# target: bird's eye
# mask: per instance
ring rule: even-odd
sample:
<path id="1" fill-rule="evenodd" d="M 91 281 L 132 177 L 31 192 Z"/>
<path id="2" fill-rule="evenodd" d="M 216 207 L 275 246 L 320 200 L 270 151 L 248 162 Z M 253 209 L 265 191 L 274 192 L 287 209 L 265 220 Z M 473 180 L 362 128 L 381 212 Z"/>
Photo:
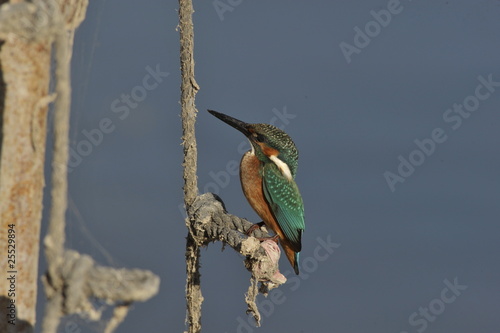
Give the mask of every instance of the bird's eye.
<path id="1" fill-rule="evenodd" d="M 263 135 L 258 133 L 253 133 L 253 138 L 254 136 L 255 141 L 260 142 L 264 142 L 264 140 L 265 140 Z"/>

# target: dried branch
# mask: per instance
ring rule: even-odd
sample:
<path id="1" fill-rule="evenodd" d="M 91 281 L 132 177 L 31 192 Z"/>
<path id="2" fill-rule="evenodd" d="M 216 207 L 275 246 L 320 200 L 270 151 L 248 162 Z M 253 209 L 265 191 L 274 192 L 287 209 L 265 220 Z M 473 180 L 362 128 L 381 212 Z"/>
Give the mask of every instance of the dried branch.
<path id="1" fill-rule="evenodd" d="M 192 0 L 179 0 L 180 61 L 181 65 L 181 112 L 183 135 L 184 160 L 183 164 L 184 192 L 184 198 L 187 214 L 185 222 L 188 229 L 186 248 L 186 290 L 187 312 L 186 320 L 189 333 L 201 333 L 201 305 L 203 301 L 200 283 L 200 246 L 207 246 L 210 242 L 221 241 L 246 257 L 245 265 L 252 273 L 251 283 L 246 298 L 248 308 L 247 312 L 252 313 L 258 325 L 260 325 L 260 315 L 255 301 L 259 291 L 257 284 L 262 281 L 260 291 L 265 294 L 271 289 L 285 282 L 286 278 L 278 271 L 278 261 L 280 254 L 280 250 L 276 243 L 270 240 L 262 242 L 253 237 L 248 237 L 245 233 L 253 224 L 248 221 L 227 213 L 220 198 L 213 194 L 209 193 L 198 196 L 197 177 L 197 150 L 195 134 L 195 124 L 197 111 L 195 105 L 195 97 L 199 87 L 195 80 L 194 71 L 194 37 L 192 17 L 193 9 Z M 254 235 L 261 238 L 270 237 L 267 233 L 257 230 Z"/>
<path id="2" fill-rule="evenodd" d="M 62 259 L 62 265 L 58 267 L 57 273 L 59 278 L 64 282 L 62 289 L 63 298 L 61 304 L 61 310 L 62 314 L 84 313 L 93 320 L 99 320 L 101 313 L 94 309 L 89 299 L 97 298 L 102 300 L 109 304 L 117 303 L 122 305 L 128 305 L 135 301 L 145 301 L 153 296 L 158 292 L 160 281 L 158 277 L 150 271 L 135 269 L 120 269 L 101 266 L 97 265 L 91 257 L 87 255 L 83 255 L 73 250 L 65 250 Z M 52 281 L 45 280 L 48 289 L 48 297 L 53 298 L 60 290 L 53 288 Z"/>
<path id="3" fill-rule="evenodd" d="M 279 258 L 279 248 L 275 242 L 271 240 L 266 240 L 262 243 L 259 239 L 272 238 L 264 227 L 254 230 L 249 237 L 247 233 L 254 223 L 234 215 L 228 213 L 225 209 L 224 204 L 218 196 L 212 193 L 207 193 L 198 196 L 188 211 L 195 233 L 197 239 L 201 242 L 200 245 L 207 246 L 210 242 L 220 241 L 228 245 L 241 254 L 246 257 L 245 265 L 255 278 L 260 281 L 275 283 L 276 285 L 284 283 L 286 280 L 279 272 L 277 262 Z M 273 254 L 277 252 L 277 256 Z"/>
<path id="4" fill-rule="evenodd" d="M 256 305 L 255 299 L 259 291 L 265 295 L 270 290 L 286 282 L 286 278 L 279 272 L 278 262 L 280 255 L 280 249 L 274 240 L 259 241 L 259 239 L 271 237 L 264 228 L 254 230 L 250 237 L 245 234 L 254 224 L 245 219 L 227 213 L 223 203 L 219 197 L 212 193 L 207 193 L 197 197 L 187 212 L 194 230 L 195 238 L 200 242 L 198 246 L 207 246 L 210 242 L 221 241 L 246 257 L 245 266 L 252 273 L 251 284 L 246 299 L 248 311 L 252 313 L 258 325 L 260 324 L 260 315 Z M 257 283 L 261 281 L 261 287 L 257 288 Z"/>
<path id="5" fill-rule="evenodd" d="M 179 0 L 179 19 L 180 45 L 180 57 L 182 78 L 181 89 L 181 111 L 183 135 L 182 137 L 184 152 L 183 172 L 184 184 L 184 199 L 187 209 L 195 199 L 198 193 L 197 180 L 197 148 L 195 134 L 195 126 L 197 110 L 195 104 L 195 97 L 199 87 L 195 80 L 194 71 L 194 37 L 192 17 L 193 9 L 191 0 Z"/>
<path id="6" fill-rule="evenodd" d="M 43 279 L 47 296 L 46 313 L 42 328 L 45 333 L 56 333 L 61 316 L 78 313 L 94 320 L 100 320 L 101 312 L 94 309 L 89 299 L 98 298 L 110 303 L 119 303 L 104 332 L 112 332 L 126 315 L 130 304 L 134 301 L 145 301 L 158 292 L 160 279 L 150 271 L 119 269 L 96 266 L 90 257 L 65 248 L 65 217 L 67 206 L 67 168 L 69 144 L 69 117 L 71 100 L 70 69 L 71 47 L 73 43 L 74 30 L 84 18 L 87 1 L 69 0 L 51 13 L 52 21 L 55 25 L 54 34 L 57 66 L 55 71 L 56 81 L 56 95 L 54 123 L 54 153 L 52 165 L 52 202 L 48 233 L 44 241 L 48 267 L 48 271 Z"/>
<path id="7" fill-rule="evenodd" d="M 57 66 L 55 71 L 56 81 L 56 96 L 54 115 L 54 152 L 52 164 L 52 184 L 51 195 L 52 199 L 48 232 L 44 240 L 45 250 L 48 266 L 48 271 L 44 279 L 45 288 L 48 299 L 46 306 L 46 311 L 43 323 L 43 331 L 47 333 L 56 333 L 60 318 L 70 307 L 64 305 L 74 303 L 70 301 L 72 296 L 63 293 L 68 282 L 61 269 L 65 263 L 65 217 L 67 206 L 67 165 L 69 153 L 69 120 L 71 96 L 70 79 L 70 59 L 69 44 L 67 40 L 67 32 L 61 11 L 59 7 L 51 6 L 52 11 L 47 15 L 51 18 L 54 34 Z M 78 288 L 71 288 L 69 294 L 78 290 Z M 83 308 L 87 305 L 78 306 L 73 304 L 74 306 Z M 85 264 L 77 267 L 83 269 Z M 56 2 L 48 2 L 54 6 Z M 70 270 L 70 276 L 74 270 Z"/>
<path id="8" fill-rule="evenodd" d="M 194 37 L 192 17 L 193 9 L 192 0 L 179 0 L 179 21 L 180 43 L 180 56 L 182 83 L 181 84 L 181 111 L 183 135 L 184 160 L 183 164 L 184 194 L 184 202 L 187 210 L 188 210 L 198 194 L 197 179 L 197 150 L 195 134 L 195 124 L 197 111 L 195 105 L 195 96 L 199 88 L 195 80 L 194 73 Z M 186 241 L 186 291 L 187 311 L 186 320 L 189 329 L 189 333 L 197 333 L 201 331 L 201 305 L 203 301 L 200 284 L 200 251 L 198 242 L 195 238 L 189 218 L 185 222 L 188 229 L 188 235 Z"/>
<path id="9" fill-rule="evenodd" d="M 0 195 L 0 253 L 7 253 L 7 231 L 13 237 L 11 246 L 16 246 L 8 264 L 7 256 L 0 256 L 0 267 L 6 271 L 11 270 L 15 281 L 15 295 L 9 291 L 10 285 L 0 283 L 0 315 L 4 320 L 0 320 L 0 332 L 15 332 L 24 333 L 33 332 L 36 316 L 37 285 L 39 277 L 38 268 L 40 231 L 42 216 L 42 204 L 44 181 L 44 168 L 48 105 L 52 98 L 49 94 L 51 47 L 53 36 L 53 27 L 50 14 L 52 2 L 21 2 L 13 0 L 9 3 L 3 0 L 0 9 Z M 37 15 L 39 10 L 47 15 L 43 18 Z M 8 302 L 9 307 L 3 305 Z"/>

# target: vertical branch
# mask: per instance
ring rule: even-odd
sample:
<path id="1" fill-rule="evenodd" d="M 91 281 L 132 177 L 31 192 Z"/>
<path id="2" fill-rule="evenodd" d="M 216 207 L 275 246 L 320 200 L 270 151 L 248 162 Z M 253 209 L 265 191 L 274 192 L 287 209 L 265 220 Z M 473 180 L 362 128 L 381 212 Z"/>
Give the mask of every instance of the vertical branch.
<path id="1" fill-rule="evenodd" d="M 183 142 L 184 158 L 183 164 L 184 194 L 184 201 L 187 211 L 193 203 L 198 193 L 196 170 L 197 172 L 197 150 L 195 134 L 195 124 L 197 111 L 195 105 L 195 96 L 199 88 L 195 80 L 194 71 L 194 37 L 192 17 L 193 9 L 192 0 L 179 0 L 180 57 L 182 81 L 181 86 L 181 111 L 183 134 L 182 138 Z M 196 333 L 201 331 L 201 305 L 203 301 L 200 284 L 200 250 L 193 233 L 189 215 L 186 220 L 188 231 L 186 247 L 186 291 L 187 313 L 186 321 L 188 326 L 188 333 Z"/>
<path id="2" fill-rule="evenodd" d="M 47 236 L 44 241 L 48 267 L 48 274 L 51 278 L 50 284 L 54 290 L 46 305 L 46 313 L 43 325 L 43 332 L 56 332 L 59 323 L 59 319 L 62 314 L 63 284 L 62 278 L 58 273 L 59 268 L 62 264 L 65 239 L 65 215 L 67 207 L 67 167 L 69 143 L 69 122 L 71 90 L 70 83 L 68 53 L 68 44 L 65 32 L 61 24 L 62 31 L 58 33 L 55 41 L 57 65 L 55 73 L 57 82 L 56 87 L 57 98 L 55 103 L 54 120 L 54 154 L 52 164 L 52 179 L 50 219 Z"/>
<path id="3" fill-rule="evenodd" d="M 36 314 L 40 228 L 42 216 L 42 201 L 44 182 L 44 168 L 46 133 L 47 98 L 49 83 L 50 53 L 50 44 L 48 40 L 30 42 L 18 37 L 14 37 L 1 45 L 0 58 L 0 125 L 2 126 L 0 144 L 0 265 L 2 272 L 16 271 L 15 298 L 8 297 L 10 286 L 3 277 L 0 286 L 0 332 L 9 332 L 10 328 L 17 332 L 31 332 L 35 324 Z M 15 263 L 12 268 L 7 260 L 9 224 L 13 226 L 15 241 Z M 15 300 L 16 312 L 16 325 L 9 324 L 7 320 L 10 308 L 11 300 Z"/>
<path id="4" fill-rule="evenodd" d="M 68 53 L 68 43 L 64 31 L 60 31 L 57 35 L 55 43 L 57 64 L 55 74 L 57 82 L 56 87 L 56 92 L 57 98 L 55 103 L 54 118 L 54 154 L 52 164 L 52 170 L 51 181 L 52 179 L 50 220 L 48 230 L 48 234 L 45 239 L 46 253 L 48 257 L 53 257 L 55 260 L 49 260 L 49 271 L 54 272 L 53 268 L 55 262 L 62 259 L 65 240 L 65 215 L 67 207 L 67 164 L 69 153 L 69 116 L 71 92 L 70 85 Z"/>
<path id="5" fill-rule="evenodd" d="M 182 80 L 181 87 L 181 111 L 183 132 L 184 164 L 184 199 L 186 206 L 190 206 L 198 194 L 196 170 L 197 172 L 197 150 L 195 134 L 195 124 L 197 111 L 195 105 L 195 96 L 199 88 L 195 80 L 194 71 L 194 37 L 192 17 L 193 9 L 191 0 L 180 0 L 179 17 L 180 43 L 180 56 Z"/>
<path id="6" fill-rule="evenodd" d="M 35 316 L 38 274 L 39 240 L 44 180 L 43 168 L 45 155 L 47 106 L 53 99 L 49 94 L 51 44 L 55 34 L 63 34 L 65 30 L 61 17 L 61 10 L 65 11 L 64 16 L 79 25 L 83 10 L 78 10 L 86 7 L 87 0 L 67 0 L 61 1 L 51 0 L 30 2 L 12 0 L 8 4 L 3 1 L 0 12 L 0 50 L 0 121 L 1 129 L 0 150 L 0 249 L 6 249 L 1 253 L 7 253 L 7 230 L 9 230 L 10 245 L 15 245 L 15 256 L 8 267 L 4 255 L 0 259 L 0 267 L 11 270 L 14 291 L 7 294 L 4 288 L 7 284 L 0 285 L 0 313 L 4 320 L 0 321 L 0 332 L 32 332 L 35 324 Z M 55 234 L 56 241 L 51 243 L 62 249 L 64 242 L 64 234 Z M 69 99 L 64 102 L 65 91 L 58 89 L 57 93 L 62 96 L 64 107 L 69 107 Z M 6 318 L 13 319 L 9 324 Z M 58 76 L 64 77 L 60 70 Z"/>
<path id="7" fill-rule="evenodd" d="M 56 66 L 55 73 L 56 84 L 55 88 L 56 98 L 54 110 L 54 151 L 52 165 L 52 174 L 51 205 L 49 225 L 47 235 L 44 240 L 45 250 L 48 266 L 48 275 L 51 279 L 45 284 L 48 298 L 45 315 L 42 328 L 44 333 L 56 333 L 60 319 L 63 314 L 64 282 L 59 269 L 63 265 L 65 236 L 65 218 L 67 207 L 67 167 L 69 152 L 69 132 L 71 97 L 70 64 L 74 34 L 74 30 L 84 20 L 88 1 L 84 0 L 69 1 L 61 1 L 53 13 L 53 22 Z"/>

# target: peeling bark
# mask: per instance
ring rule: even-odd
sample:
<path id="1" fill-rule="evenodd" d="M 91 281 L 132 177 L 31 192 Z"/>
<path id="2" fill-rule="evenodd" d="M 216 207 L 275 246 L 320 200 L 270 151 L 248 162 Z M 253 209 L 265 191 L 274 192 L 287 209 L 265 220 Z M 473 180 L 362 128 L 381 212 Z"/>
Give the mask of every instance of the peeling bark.
<path id="1" fill-rule="evenodd" d="M 15 236 L 15 252 L 16 289 L 15 298 L 17 323 L 14 327 L 6 321 L 6 308 L 2 305 L 0 311 L 0 332 L 9 332 L 8 329 L 13 329 L 17 332 L 32 332 L 35 322 L 35 309 L 37 293 L 40 228 L 42 213 L 42 201 L 44 182 L 44 161 L 46 141 L 46 123 L 48 106 L 50 55 L 51 45 L 48 39 L 32 42 L 18 36 L 13 35 L 2 44 L 0 52 L 0 113 L 2 121 L 0 168 L 0 266 L 4 272 L 7 265 L 7 241 L 9 225 L 14 224 Z M 0 296 L 8 297 L 8 283 L 0 283 Z"/>

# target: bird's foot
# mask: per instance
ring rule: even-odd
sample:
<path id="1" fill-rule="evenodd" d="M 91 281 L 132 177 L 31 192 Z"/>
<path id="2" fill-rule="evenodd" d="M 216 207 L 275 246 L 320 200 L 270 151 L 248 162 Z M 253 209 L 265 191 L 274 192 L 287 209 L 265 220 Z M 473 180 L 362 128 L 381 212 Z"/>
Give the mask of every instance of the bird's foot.
<path id="1" fill-rule="evenodd" d="M 249 236 L 256 230 L 260 228 L 266 224 L 264 222 L 260 222 L 252 225 L 245 233 L 248 237 Z"/>
<path id="2" fill-rule="evenodd" d="M 266 224 L 264 222 L 260 222 L 252 225 L 245 233 L 247 236 L 251 236 L 252 233 L 256 230 L 260 228 Z M 269 237 L 257 237 L 255 238 L 262 242 L 269 240 L 273 241 L 277 243 L 278 243 L 278 236 L 276 233 L 276 235 Z"/>
<path id="3" fill-rule="evenodd" d="M 256 237 L 259 241 L 263 242 L 269 240 L 276 242 L 278 245 L 278 236 L 276 233 L 276 235 L 269 237 L 260 237 L 262 238 Z"/>

